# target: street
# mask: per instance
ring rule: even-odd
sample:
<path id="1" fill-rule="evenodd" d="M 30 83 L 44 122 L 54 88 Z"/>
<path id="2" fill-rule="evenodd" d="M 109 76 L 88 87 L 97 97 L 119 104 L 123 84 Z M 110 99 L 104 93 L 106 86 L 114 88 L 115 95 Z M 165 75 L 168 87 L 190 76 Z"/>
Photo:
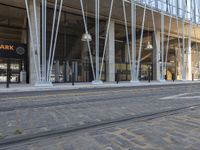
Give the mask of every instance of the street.
<path id="1" fill-rule="evenodd" d="M 198 150 L 200 146 L 200 84 L 187 84 L 185 85 L 172 85 L 145 87 L 131 87 L 92 89 L 49 91 L 33 92 L 1 94 L 0 99 L 0 150 L 145 150 Z"/>

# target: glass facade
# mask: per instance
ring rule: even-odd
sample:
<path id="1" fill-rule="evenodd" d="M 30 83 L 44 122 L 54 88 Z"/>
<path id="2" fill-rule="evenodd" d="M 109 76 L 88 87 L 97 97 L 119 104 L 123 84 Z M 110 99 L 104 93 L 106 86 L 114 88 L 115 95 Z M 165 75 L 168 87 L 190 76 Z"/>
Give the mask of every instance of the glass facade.
<path id="1" fill-rule="evenodd" d="M 118 75 L 120 81 L 129 81 L 133 79 L 133 75 L 138 75 L 135 79 L 142 80 L 148 80 L 149 76 L 153 80 L 158 80 L 162 77 L 156 78 L 154 74 L 164 74 L 165 80 L 172 80 L 173 76 L 178 80 L 182 80 L 184 73 L 199 80 L 199 48 L 198 25 L 200 21 L 199 13 L 200 9 L 200 2 L 196 0 L 130 0 L 126 1 L 120 0 L 114 0 L 113 10 L 111 12 L 111 3 L 102 0 L 100 4 L 99 25 L 97 25 L 95 1 L 87 0 L 83 1 L 83 10 L 81 9 L 80 4 L 73 1 L 64 0 L 60 18 L 59 18 L 59 4 L 57 7 L 56 21 L 59 21 L 59 25 L 57 39 L 53 39 L 53 43 L 56 43 L 52 69 L 50 72 L 50 82 L 72 82 L 73 78 L 77 82 L 90 82 L 95 80 L 92 67 L 94 66 L 95 75 L 97 70 L 96 59 L 98 57 L 100 70 L 97 71 L 101 76 L 100 80 L 105 81 L 114 81 Z M 44 16 L 42 15 L 43 6 L 40 0 L 37 4 L 37 17 L 35 18 L 33 3 L 28 0 L 28 8 L 23 2 L 21 7 L 17 7 L 12 4 L 0 4 L 0 41 L 17 43 L 27 45 L 27 53 L 26 58 L 21 59 L 17 58 L 12 58 L 10 63 L 12 82 L 20 82 L 20 72 L 23 70 L 27 71 L 27 77 L 31 73 L 31 80 L 46 71 L 48 76 L 48 70 L 43 70 L 44 66 L 44 59 L 47 65 L 51 60 L 49 58 L 52 33 L 56 34 L 56 29 L 52 32 L 54 11 L 54 2 L 48 0 L 46 22 L 46 56 L 43 56 L 43 39 L 44 32 L 42 26 Z M 1 73 L 0 82 L 5 82 L 8 65 L 6 57 L 0 57 L 0 67 Z M 91 37 L 89 44 L 82 38 L 87 32 Z M 134 22 L 134 14 L 132 14 L 132 1 L 135 6 L 136 17 Z M 38 41 L 34 41 L 37 37 L 35 24 L 38 24 Z M 97 40 L 99 38 L 99 53 L 96 53 Z M 113 21 L 113 24 L 107 32 L 109 20 Z M 99 26 L 99 37 L 97 38 L 97 27 Z M 35 63 L 38 70 L 33 71 Z M 38 62 L 31 59 L 38 57 Z M 33 79 L 41 81 L 44 77 L 37 79 Z M 30 14 L 27 17 L 27 8 Z M 106 50 L 104 60 L 104 47 Z M 123 7 L 121 2 L 126 3 Z M 31 38 L 31 32 L 33 35 L 33 40 Z M 30 23 L 26 20 L 30 18 Z M 110 10 L 112 15 L 109 16 Z M 31 71 L 29 69 L 31 65 Z"/>
<path id="2" fill-rule="evenodd" d="M 6 82 L 7 78 L 8 66 L 10 66 L 10 81 L 13 83 L 19 83 L 20 81 L 20 73 L 23 69 L 28 71 L 27 64 L 28 64 L 27 60 L 27 56 L 26 58 L 11 57 L 13 58 L 8 57 L 3 54 L 6 50 L 6 45 L 10 44 L 11 45 L 15 45 L 22 44 L 26 45 L 27 43 L 27 27 L 26 14 L 26 10 L 21 8 L 0 4 L 0 36 L 1 46 L 0 55 L 0 83 Z M 4 44 L 1 43 L 6 43 L 4 48 Z M 12 55 L 11 53 L 10 51 L 10 55 Z"/>

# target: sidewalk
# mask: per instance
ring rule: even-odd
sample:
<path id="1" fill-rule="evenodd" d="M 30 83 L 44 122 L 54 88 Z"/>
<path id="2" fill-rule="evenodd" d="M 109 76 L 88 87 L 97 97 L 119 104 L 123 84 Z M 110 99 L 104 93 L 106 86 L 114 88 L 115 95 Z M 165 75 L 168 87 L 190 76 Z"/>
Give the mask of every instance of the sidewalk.
<path id="1" fill-rule="evenodd" d="M 128 81 L 122 81 L 117 84 L 115 83 L 117 82 L 104 82 L 104 84 L 100 85 L 95 85 L 91 83 L 87 82 L 88 83 L 75 83 L 75 84 L 73 87 L 71 83 L 54 83 L 52 87 L 35 87 L 34 85 L 28 84 L 10 84 L 10 88 L 6 88 L 6 85 L 4 84 L 0 84 L 0 93 L 6 93 L 19 92 L 23 92 L 40 91 L 44 91 L 63 90 L 68 90 L 79 89 L 83 89 L 102 88 L 106 88 L 125 87 L 135 87 L 156 86 L 171 85 L 175 85 L 192 84 L 196 84 L 200 83 L 200 81 L 174 81 L 176 82 L 169 81 L 163 82 L 153 81 L 149 83 L 147 81 L 143 81 L 136 83 L 131 83 Z"/>

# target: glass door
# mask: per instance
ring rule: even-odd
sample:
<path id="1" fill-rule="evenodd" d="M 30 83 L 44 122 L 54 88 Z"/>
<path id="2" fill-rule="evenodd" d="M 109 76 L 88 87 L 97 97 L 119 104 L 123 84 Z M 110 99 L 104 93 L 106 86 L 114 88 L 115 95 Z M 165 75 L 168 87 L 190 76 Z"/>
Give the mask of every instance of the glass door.
<path id="1" fill-rule="evenodd" d="M 22 64 L 21 60 L 11 60 L 10 69 L 11 75 L 10 82 L 13 83 L 19 83 L 20 81 L 20 72 L 22 69 Z"/>
<path id="2" fill-rule="evenodd" d="M 20 81 L 20 72 L 22 69 L 23 68 L 23 64 L 21 60 L 13 59 L 11 59 L 10 62 L 10 82 L 13 83 L 19 83 Z M 0 59 L 0 83 L 5 83 L 7 80 L 7 67 L 9 66 L 8 63 L 7 59 Z"/>
<path id="3" fill-rule="evenodd" d="M 5 59 L 0 59 L 0 83 L 5 82 L 6 82 L 7 78 L 7 65 L 8 67 L 7 62 Z"/>

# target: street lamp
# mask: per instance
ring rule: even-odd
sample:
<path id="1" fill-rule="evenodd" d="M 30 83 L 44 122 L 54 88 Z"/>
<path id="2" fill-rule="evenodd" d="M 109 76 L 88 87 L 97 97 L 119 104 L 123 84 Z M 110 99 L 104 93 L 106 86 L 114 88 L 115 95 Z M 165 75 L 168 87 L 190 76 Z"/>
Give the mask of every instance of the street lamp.
<path id="1" fill-rule="evenodd" d="M 84 33 L 82 36 L 81 40 L 84 42 L 90 41 L 88 42 L 92 41 L 92 36 L 88 33 Z"/>
<path id="2" fill-rule="evenodd" d="M 149 40 L 147 43 L 147 45 L 145 49 L 146 50 L 153 50 L 153 47 L 151 43 L 150 42 Z"/>

